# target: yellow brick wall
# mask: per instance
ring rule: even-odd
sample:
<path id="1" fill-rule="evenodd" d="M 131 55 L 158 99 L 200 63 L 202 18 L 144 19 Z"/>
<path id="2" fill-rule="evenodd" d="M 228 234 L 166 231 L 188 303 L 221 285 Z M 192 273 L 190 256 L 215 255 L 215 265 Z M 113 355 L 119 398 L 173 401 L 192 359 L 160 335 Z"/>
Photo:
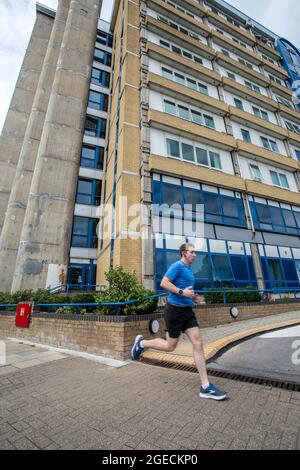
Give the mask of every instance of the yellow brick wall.
<path id="1" fill-rule="evenodd" d="M 116 191 L 116 233 L 119 229 L 119 197 L 127 194 L 128 206 L 140 202 L 140 177 L 133 175 L 128 175 L 123 172 L 131 172 L 139 175 L 140 161 L 140 90 L 140 32 L 139 28 L 140 24 L 139 1 L 132 2 L 127 0 L 125 4 L 124 19 L 124 32 L 120 102 L 120 113 L 118 143 L 117 178 Z M 120 6 L 116 22 L 116 32 L 117 40 L 116 44 L 115 73 L 112 94 L 112 106 L 110 136 L 108 153 L 109 157 L 106 172 L 106 203 L 112 203 L 112 195 L 114 180 L 114 168 L 116 144 L 116 125 L 118 101 L 118 89 L 121 17 L 120 13 L 122 4 Z M 135 270 L 140 277 L 141 267 L 141 252 L 140 241 L 122 240 L 118 236 L 114 243 L 113 265 L 120 264 L 130 271 Z M 103 283 L 104 273 L 109 268 L 110 250 L 110 241 L 108 240 L 103 243 L 107 251 L 98 255 L 97 282 Z M 130 251 L 134 254 L 132 261 L 129 256 Z"/>

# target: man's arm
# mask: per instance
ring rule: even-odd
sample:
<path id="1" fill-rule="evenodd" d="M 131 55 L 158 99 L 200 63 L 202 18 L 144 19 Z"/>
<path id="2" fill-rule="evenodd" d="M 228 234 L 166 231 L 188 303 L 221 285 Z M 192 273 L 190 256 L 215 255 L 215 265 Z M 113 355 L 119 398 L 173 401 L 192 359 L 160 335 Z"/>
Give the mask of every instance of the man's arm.
<path id="1" fill-rule="evenodd" d="M 162 279 L 160 286 L 161 287 L 175 294 L 178 294 L 179 290 L 179 288 L 174 285 L 168 278 L 167 276 L 164 276 Z M 194 291 L 192 286 L 188 287 L 189 288 L 184 289 L 182 295 L 186 297 L 190 298 L 194 300 L 196 295 L 195 293 L 194 295 Z"/>

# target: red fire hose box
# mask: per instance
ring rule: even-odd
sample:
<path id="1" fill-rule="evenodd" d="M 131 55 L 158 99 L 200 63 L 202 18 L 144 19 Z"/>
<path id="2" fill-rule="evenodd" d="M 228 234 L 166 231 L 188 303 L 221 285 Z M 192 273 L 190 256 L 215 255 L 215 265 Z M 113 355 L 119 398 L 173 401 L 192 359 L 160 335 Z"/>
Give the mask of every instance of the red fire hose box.
<path id="1" fill-rule="evenodd" d="M 19 303 L 17 307 L 15 321 L 15 326 L 18 327 L 22 327 L 29 328 L 31 319 L 31 315 L 33 306 L 33 303 Z"/>

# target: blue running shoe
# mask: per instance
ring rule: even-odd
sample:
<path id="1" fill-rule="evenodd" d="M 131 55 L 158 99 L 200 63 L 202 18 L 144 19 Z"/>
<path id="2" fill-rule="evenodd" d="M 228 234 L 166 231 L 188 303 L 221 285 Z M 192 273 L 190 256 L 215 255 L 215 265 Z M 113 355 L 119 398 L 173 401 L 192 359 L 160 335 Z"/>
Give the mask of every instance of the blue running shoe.
<path id="1" fill-rule="evenodd" d="M 140 342 L 145 338 L 141 335 L 137 335 L 135 339 L 134 344 L 131 350 L 131 356 L 132 360 L 138 360 L 138 359 L 144 350 L 145 349 L 141 347 Z"/>
<path id="2" fill-rule="evenodd" d="M 200 391 L 199 396 L 202 398 L 206 398 L 220 401 L 226 399 L 227 397 L 227 393 L 224 391 L 219 390 L 216 386 L 211 383 L 209 383 L 209 386 L 205 389 L 202 388 L 204 387 L 200 387 Z"/>

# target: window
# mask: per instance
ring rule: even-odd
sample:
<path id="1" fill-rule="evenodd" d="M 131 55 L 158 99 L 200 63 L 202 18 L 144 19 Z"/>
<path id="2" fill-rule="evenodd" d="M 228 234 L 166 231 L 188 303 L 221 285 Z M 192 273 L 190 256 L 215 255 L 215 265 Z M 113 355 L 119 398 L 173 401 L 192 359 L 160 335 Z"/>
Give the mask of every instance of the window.
<path id="1" fill-rule="evenodd" d="M 221 169 L 220 155 L 214 152 L 210 151 L 209 150 L 210 164 L 212 168 Z"/>
<path id="2" fill-rule="evenodd" d="M 76 203 L 81 204 L 98 206 L 100 205 L 101 191 L 101 181 L 95 180 L 91 180 L 80 178 L 78 180 L 77 186 L 76 199 Z"/>
<path id="3" fill-rule="evenodd" d="M 232 280 L 233 276 L 228 256 L 224 255 L 212 254 L 211 256 L 214 269 L 215 276 L 215 280 L 219 281 L 228 280 Z"/>
<path id="4" fill-rule="evenodd" d="M 248 68 L 249 68 L 253 69 L 253 65 L 250 63 L 244 60 L 245 59 L 238 58 L 238 60 L 240 63 Z"/>
<path id="5" fill-rule="evenodd" d="M 180 55 L 182 54 L 182 51 L 179 47 L 172 45 L 171 48 L 172 51 L 177 54 Z"/>
<path id="6" fill-rule="evenodd" d="M 278 146 L 276 142 L 269 139 L 261 136 L 261 140 L 264 147 L 265 148 L 275 152 L 279 153 L 279 151 Z"/>
<path id="7" fill-rule="evenodd" d="M 184 76 L 180 74 L 175 72 L 174 74 L 175 78 L 175 81 L 178 83 L 185 85 L 185 78 Z"/>
<path id="8" fill-rule="evenodd" d="M 208 95 L 208 88 L 207 86 L 203 84 L 198 82 L 198 88 L 201 93 Z"/>
<path id="9" fill-rule="evenodd" d="M 207 85 L 197 81 L 196 79 L 186 76 L 177 72 L 173 72 L 172 70 L 165 67 L 162 67 L 162 75 L 163 77 L 174 81 L 188 87 L 189 88 L 207 95 L 209 95 L 208 89 Z"/>
<path id="10" fill-rule="evenodd" d="M 72 241 L 71 245 L 75 247 L 92 248 L 97 248 L 98 240 L 96 230 L 99 220 L 85 217 L 74 216 L 73 223 L 72 237 Z"/>
<path id="11" fill-rule="evenodd" d="M 203 116 L 204 118 L 205 125 L 208 127 L 215 129 L 215 126 L 214 119 L 210 116 L 204 114 Z"/>
<path id="12" fill-rule="evenodd" d="M 96 40 L 102 44 L 107 46 L 112 47 L 113 42 L 113 38 L 112 35 L 102 32 L 98 31 Z"/>
<path id="13" fill-rule="evenodd" d="M 170 70 L 164 67 L 162 67 L 162 75 L 163 77 L 168 79 L 173 80 L 173 74 L 172 70 Z"/>
<path id="14" fill-rule="evenodd" d="M 111 66 L 111 59 L 112 55 L 109 53 L 97 48 L 95 48 L 94 55 L 94 60 L 99 62 L 107 66 Z"/>
<path id="15" fill-rule="evenodd" d="M 193 146 L 185 143 L 182 143 L 181 146 L 183 159 L 185 160 L 194 162 L 195 161 L 194 154 L 194 150 Z"/>
<path id="16" fill-rule="evenodd" d="M 229 72 L 227 72 L 228 79 L 229 78 L 233 80 L 236 81 L 236 77 L 233 73 Z"/>
<path id="17" fill-rule="evenodd" d="M 295 154 L 298 160 L 300 161 L 300 150 L 294 149 Z"/>
<path id="18" fill-rule="evenodd" d="M 224 49 L 221 49 L 222 53 L 228 57 L 230 57 L 230 55 L 228 51 Z"/>
<path id="19" fill-rule="evenodd" d="M 188 52 L 183 50 L 182 53 L 183 56 L 187 58 L 192 60 L 193 58 L 192 54 Z"/>
<path id="20" fill-rule="evenodd" d="M 253 106 L 252 108 L 253 110 L 254 115 L 258 117 L 267 121 L 269 121 L 269 117 L 267 112 L 263 110 Z"/>
<path id="21" fill-rule="evenodd" d="M 278 78 L 270 74 L 268 74 L 270 79 L 276 83 L 279 83 L 277 84 L 282 85 L 282 80 L 281 80 Z"/>
<path id="22" fill-rule="evenodd" d="M 289 107 L 289 108 L 294 110 L 294 105 L 289 101 L 285 99 L 280 96 L 275 95 L 276 100 L 281 104 L 285 106 Z"/>
<path id="23" fill-rule="evenodd" d="M 196 161 L 200 164 L 202 165 L 209 166 L 212 168 L 218 169 L 222 169 L 220 155 L 217 153 L 212 151 L 208 151 L 204 149 L 197 147 L 196 148 Z"/>
<path id="24" fill-rule="evenodd" d="M 250 132 L 248 131 L 249 130 L 241 129 L 242 137 L 244 141 L 248 143 L 252 143 L 251 140 Z"/>
<path id="25" fill-rule="evenodd" d="M 285 207 L 276 207 L 268 203 L 263 204 L 251 201 L 250 202 L 250 207 L 255 228 L 258 230 L 263 230 L 282 233 L 286 233 L 296 235 L 300 233 L 299 229 L 300 227 L 300 217 L 297 221 L 297 213 L 300 216 L 300 213 Z"/>
<path id="26" fill-rule="evenodd" d="M 203 120 L 202 115 L 201 113 L 194 110 L 191 110 L 192 121 L 198 124 L 203 125 Z"/>
<path id="27" fill-rule="evenodd" d="M 166 42 L 168 41 L 160 40 L 159 43 L 160 41 L 160 45 L 169 49 L 170 47 L 170 43 Z"/>
<path id="28" fill-rule="evenodd" d="M 104 152 L 104 148 L 102 147 L 84 145 L 82 146 L 81 157 L 80 166 L 89 168 L 93 168 L 102 170 L 103 168 Z"/>
<path id="29" fill-rule="evenodd" d="M 188 78 L 187 77 L 186 82 L 188 87 L 197 91 L 198 89 L 196 80 L 195 80 Z"/>
<path id="30" fill-rule="evenodd" d="M 236 107 L 237 108 L 241 110 L 244 110 L 242 101 L 240 99 L 234 98 L 234 102 Z"/>
<path id="31" fill-rule="evenodd" d="M 93 67 L 92 69 L 91 82 L 92 83 L 101 86 L 105 87 L 109 87 L 110 77 L 110 73 Z"/>
<path id="32" fill-rule="evenodd" d="M 291 122 L 287 121 L 285 121 L 285 123 L 287 127 L 290 131 L 294 132 L 300 135 L 300 126 L 297 125 Z"/>
<path id="33" fill-rule="evenodd" d="M 168 100 L 164 100 L 164 108 L 165 112 L 167 112 L 171 114 L 176 115 L 182 119 L 190 120 L 198 124 L 206 126 L 215 129 L 215 125 L 213 117 L 209 116 L 210 115 L 203 114 L 203 116 L 201 112 L 180 104 L 177 104 Z"/>
<path id="34" fill-rule="evenodd" d="M 174 29 L 200 42 L 202 42 L 201 36 L 200 38 L 198 34 L 197 34 L 183 27 L 166 17 L 159 15 L 158 14 L 157 19 L 160 21 L 168 25 Z M 184 9 L 177 7 L 177 9 L 189 15 L 189 16 L 194 18 L 194 15 L 190 13 L 186 13 Z"/>
<path id="35" fill-rule="evenodd" d="M 289 187 L 287 176 L 284 174 L 279 173 L 270 170 L 271 180 L 272 178 L 272 183 L 277 186 L 283 187 L 288 189 Z"/>
<path id="36" fill-rule="evenodd" d="M 98 92 L 91 90 L 90 89 L 88 103 L 88 107 L 107 112 L 108 108 L 108 95 Z"/>
<path id="37" fill-rule="evenodd" d="M 206 150 L 196 147 L 196 158 L 198 163 L 202 165 L 208 166 L 208 154 Z"/>
<path id="38" fill-rule="evenodd" d="M 262 176 L 260 170 L 258 166 L 253 164 L 250 164 L 250 168 L 251 174 L 253 179 L 258 181 L 262 181 Z"/>
<path id="39" fill-rule="evenodd" d="M 253 84 L 250 82 L 246 80 L 244 82 L 246 87 L 247 87 L 256 92 L 261 94 L 261 90 L 260 89 L 257 85 Z"/>
<path id="40" fill-rule="evenodd" d="M 166 140 L 167 142 L 167 155 L 177 158 L 180 158 L 179 142 L 172 139 L 167 138 Z"/>
<path id="41" fill-rule="evenodd" d="M 176 115 L 176 107 L 175 103 L 167 101 L 168 100 L 164 100 L 164 108 L 165 112 L 175 115 Z"/>
<path id="42" fill-rule="evenodd" d="M 190 115 L 189 110 L 188 108 L 181 105 L 178 105 L 178 113 L 180 118 L 188 120 L 190 119 Z"/>
<path id="43" fill-rule="evenodd" d="M 274 60 L 267 56 L 263 54 L 262 53 L 262 57 L 266 60 L 272 63 L 277 65 L 277 64 Z"/>
<path id="44" fill-rule="evenodd" d="M 88 135 L 95 136 L 93 137 L 105 138 L 106 132 L 106 119 L 100 118 L 96 118 L 88 116 L 87 117 L 85 123 L 85 134 Z"/>
<path id="45" fill-rule="evenodd" d="M 194 61 L 197 63 L 201 63 L 199 64 L 203 65 L 203 61 L 200 57 L 196 56 L 194 56 Z"/>

